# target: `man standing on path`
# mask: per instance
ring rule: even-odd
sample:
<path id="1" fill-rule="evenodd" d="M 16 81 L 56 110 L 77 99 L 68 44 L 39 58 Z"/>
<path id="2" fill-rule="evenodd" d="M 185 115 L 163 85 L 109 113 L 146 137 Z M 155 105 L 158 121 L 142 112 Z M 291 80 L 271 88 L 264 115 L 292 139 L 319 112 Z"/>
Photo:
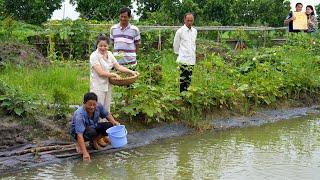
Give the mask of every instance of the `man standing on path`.
<path id="1" fill-rule="evenodd" d="M 121 9 L 120 10 L 120 23 L 112 26 L 110 32 L 110 39 L 114 46 L 114 55 L 118 61 L 119 65 L 136 65 L 137 63 L 136 54 L 138 50 L 138 48 L 140 44 L 140 38 L 141 40 L 139 29 L 135 26 L 130 24 L 129 21 L 131 17 L 131 10 L 128 8 L 123 8 Z"/>
<path id="2" fill-rule="evenodd" d="M 293 12 L 290 12 L 284 21 L 284 25 L 288 25 L 288 31 L 291 32 L 302 32 L 299 30 L 293 30 L 293 22 L 295 19 L 294 15 L 293 17 Z M 295 5 L 296 11 L 294 12 L 301 12 L 303 7 L 302 3 L 296 3 L 296 7 Z"/>
<path id="3" fill-rule="evenodd" d="M 196 61 L 196 46 L 197 30 L 193 27 L 192 27 L 194 20 L 194 15 L 191 13 L 186 13 L 184 17 L 184 25 L 178 29 L 175 35 L 174 40 L 173 46 L 175 55 L 176 54 L 178 54 L 177 62 L 180 64 L 180 72 L 181 70 L 180 79 L 180 92 L 186 91 L 190 84 L 193 67 L 195 65 Z"/>

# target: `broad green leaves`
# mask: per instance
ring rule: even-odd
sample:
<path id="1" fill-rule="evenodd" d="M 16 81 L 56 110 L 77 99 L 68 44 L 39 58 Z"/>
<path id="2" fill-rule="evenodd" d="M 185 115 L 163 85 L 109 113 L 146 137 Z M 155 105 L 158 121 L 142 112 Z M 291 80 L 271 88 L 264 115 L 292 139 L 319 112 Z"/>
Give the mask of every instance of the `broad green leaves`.
<path id="1" fill-rule="evenodd" d="M 0 81 L 0 107 L 5 113 L 13 115 L 21 116 L 25 116 L 29 115 L 34 114 L 35 106 L 32 102 L 30 98 L 21 94 L 17 92 L 13 89 L 8 87 L 3 81 Z"/>

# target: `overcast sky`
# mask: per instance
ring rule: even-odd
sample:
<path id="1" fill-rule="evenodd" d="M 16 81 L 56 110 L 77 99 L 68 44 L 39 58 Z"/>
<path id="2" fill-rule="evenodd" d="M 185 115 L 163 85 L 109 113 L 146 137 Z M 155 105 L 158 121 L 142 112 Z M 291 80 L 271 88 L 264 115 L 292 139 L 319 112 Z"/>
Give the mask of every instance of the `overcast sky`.
<path id="1" fill-rule="evenodd" d="M 70 4 L 69 1 L 70 0 L 64 0 L 66 1 L 62 4 L 62 8 L 53 12 L 53 15 L 51 19 L 60 19 L 60 20 L 64 18 L 76 19 L 79 17 L 79 13 L 75 11 L 75 7 Z M 297 2 L 301 2 L 304 6 L 304 7 L 307 5 L 312 5 L 314 6 L 320 4 L 320 0 L 290 0 L 292 9 L 294 9 L 294 7 Z M 64 12 L 66 13 L 63 13 Z"/>

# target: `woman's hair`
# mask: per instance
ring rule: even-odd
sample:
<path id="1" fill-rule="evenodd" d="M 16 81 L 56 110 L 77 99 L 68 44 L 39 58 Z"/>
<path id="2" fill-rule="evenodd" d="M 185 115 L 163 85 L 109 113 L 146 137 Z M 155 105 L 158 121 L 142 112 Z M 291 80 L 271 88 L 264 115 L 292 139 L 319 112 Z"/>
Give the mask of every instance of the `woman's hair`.
<path id="1" fill-rule="evenodd" d="M 109 39 L 104 33 L 100 33 L 97 38 L 96 44 L 95 45 L 95 49 L 97 49 L 97 47 L 101 40 L 102 41 L 106 41 L 108 45 L 109 43 Z"/>
<path id="2" fill-rule="evenodd" d="M 97 38 L 97 43 L 95 44 L 97 44 L 101 41 L 106 41 L 108 45 L 109 43 L 109 39 L 105 34 L 101 33 L 100 33 Z"/>
<path id="3" fill-rule="evenodd" d="M 306 9 L 309 8 L 313 11 L 312 12 L 310 15 L 315 15 L 313 6 L 309 5 L 308 6 L 307 4 Z"/>
<path id="4" fill-rule="evenodd" d="M 97 101 L 98 99 L 96 94 L 92 92 L 89 92 L 85 94 L 84 97 L 83 102 L 84 104 L 90 100 L 92 100 Z"/>

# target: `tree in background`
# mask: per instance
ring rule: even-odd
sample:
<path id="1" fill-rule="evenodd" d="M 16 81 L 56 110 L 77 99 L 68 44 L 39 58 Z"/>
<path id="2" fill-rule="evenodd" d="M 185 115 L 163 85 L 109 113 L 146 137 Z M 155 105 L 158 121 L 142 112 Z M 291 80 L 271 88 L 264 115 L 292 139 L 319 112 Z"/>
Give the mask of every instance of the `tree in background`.
<path id="1" fill-rule="evenodd" d="M 119 15 L 119 12 L 120 8 L 125 7 L 131 7 L 131 0 L 121 0 L 117 1 L 109 0 L 105 1 L 99 0 L 70 0 L 70 4 L 77 5 L 76 10 L 80 13 L 80 17 L 83 18 L 93 20 L 113 20 L 118 19 Z"/>
<path id="2" fill-rule="evenodd" d="M 0 0 L 0 20 L 4 18 L 4 0 Z"/>
<path id="3" fill-rule="evenodd" d="M 182 24 L 184 21 L 184 15 L 189 12 L 195 13 L 194 14 L 195 20 L 195 24 L 199 25 L 198 24 L 203 20 L 203 12 L 199 5 L 200 4 L 198 4 L 192 0 L 184 0 L 181 5 L 179 13 L 179 19 Z"/>
<path id="4" fill-rule="evenodd" d="M 317 14 L 318 26 L 319 30 L 320 28 L 320 4 L 319 4 L 315 6 L 315 10 Z"/>
<path id="5" fill-rule="evenodd" d="M 233 4 L 234 0 L 210 0 L 206 1 L 200 0 L 195 0 L 195 2 L 199 4 L 199 6 L 203 8 L 203 12 L 202 19 L 205 20 L 201 23 L 205 25 L 207 21 L 208 22 L 213 22 L 215 21 L 220 23 L 224 25 L 232 25 L 235 20 L 234 14 L 233 11 Z"/>
<path id="6" fill-rule="evenodd" d="M 138 8 L 137 9 L 137 13 L 140 17 L 141 21 L 142 20 L 148 19 L 148 14 L 158 11 L 161 7 L 162 0 L 136 0 Z"/>
<path id="7" fill-rule="evenodd" d="M 151 1 L 154 3 L 153 6 L 149 7 L 150 4 L 145 1 L 144 2 L 140 1 L 138 3 L 138 13 L 140 13 L 140 15 L 145 15 L 139 19 L 142 21 L 144 21 L 148 23 L 162 25 L 173 25 L 179 23 L 179 15 L 181 4 L 180 0 L 170 0 L 154 1 L 155 0 Z M 155 10 L 151 7 L 160 7 L 158 10 L 154 11 Z M 153 9 L 150 11 L 148 9 Z M 158 3 L 157 5 L 155 4 Z"/>
<path id="8" fill-rule="evenodd" d="M 234 18 L 229 23 L 232 25 L 249 25 L 254 24 L 255 21 L 260 21 L 257 10 L 257 8 L 259 5 L 261 0 L 257 0 L 258 2 L 250 0 L 242 0 L 240 1 L 234 1 L 232 5 L 231 10 L 234 14 Z M 225 25 L 224 22 L 223 25 Z"/>
<path id="9" fill-rule="evenodd" d="M 196 25 L 209 25 L 215 22 L 224 25 L 258 25 L 279 26 L 283 26 L 283 20 L 287 15 L 290 10 L 290 2 L 286 0 L 201 0 L 136 0 L 138 8 L 136 13 L 140 16 L 140 20 L 149 24 L 170 25 L 181 25 L 183 22 L 183 15 L 187 12 L 193 12 L 195 16 Z M 40 24 L 48 20 L 51 16 L 54 10 L 61 8 L 62 0 L 0 0 L 0 20 L 6 17 L 27 22 L 33 24 Z M 120 7 L 132 7 L 132 0 L 107 1 L 95 0 L 70 0 L 71 4 L 78 5 L 76 9 L 80 14 L 81 18 L 93 20 L 118 20 Z M 320 13 L 320 7 L 316 5 L 316 10 Z"/>
<path id="10" fill-rule="evenodd" d="M 269 25 L 268 26 L 278 27 L 283 26 L 283 21 L 287 16 L 291 8 L 290 5 L 290 1 L 286 0 L 285 1 L 273 0 L 262 0 L 262 1 L 257 11 L 260 12 L 259 15 L 259 20 L 260 18 L 262 23 Z"/>
<path id="11" fill-rule="evenodd" d="M 254 0 L 256 1 L 248 0 L 242 0 L 240 1 L 234 1 L 233 8 L 232 8 L 236 18 L 233 22 L 232 24 L 235 25 L 254 25 L 252 24 L 258 25 L 279 26 L 283 26 L 283 21 L 287 15 L 291 8 L 290 7 L 290 2 L 288 1 L 270 0 Z"/>
<path id="12" fill-rule="evenodd" d="M 62 2 L 62 0 L 0 0 L 0 5 L 1 9 L 0 12 L 0 16 L 9 17 L 10 17 L 16 20 L 24 21 L 31 24 L 35 24 L 39 25 L 44 22 L 48 20 L 51 16 L 54 10 L 61 8 Z M 2 13 L 1 15 L 1 11 L 3 11 Z M 1 6 L 2 3 L 2 8 Z"/>
<path id="13" fill-rule="evenodd" d="M 290 9 L 290 2 L 286 0 L 235 0 L 206 0 L 208 1 L 200 0 L 195 0 L 195 2 L 199 4 L 199 7 L 203 7 L 203 16 L 202 14 L 203 23 L 211 22 L 215 21 L 220 23 L 223 25 L 260 25 L 279 26 L 283 26 L 283 20 L 287 15 Z"/>
<path id="14" fill-rule="evenodd" d="M 160 0 L 162 1 L 156 0 L 138 0 L 137 3 L 138 7 L 138 11 L 137 13 L 141 16 L 140 19 L 142 21 L 146 21 L 154 24 L 163 25 L 177 25 L 183 23 L 183 17 L 185 13 L 190 12 L 194 13 L 196 18 L 196 21 L 201 19 L 202 10 L 198 7 L 200 6 L 192 0 L 185 0 L 181 2 L 180 0 Z"/>
<path id="15" fill-rule="evenodd" d="M 187 12 L 194 12 L 196 17 L 196 25 L 208 25 L 214 22 L 218 22 L 223 25 L 258 25 L 281 26 L 283 25 L 283 20 L 287 15 L 290 9 L 290 2 L 287 0 L 214 0 L 185 0 L 181 1 L 177 0 L 170 1 L 166 0 L 161 1 L 157 0 L 137 0 L 138 10 L 138 14 L 141 15 L 141 20 L 145 20 L 153 23 L 165 25 L 177 25 L 183 23 L 183 14 Z"/>

